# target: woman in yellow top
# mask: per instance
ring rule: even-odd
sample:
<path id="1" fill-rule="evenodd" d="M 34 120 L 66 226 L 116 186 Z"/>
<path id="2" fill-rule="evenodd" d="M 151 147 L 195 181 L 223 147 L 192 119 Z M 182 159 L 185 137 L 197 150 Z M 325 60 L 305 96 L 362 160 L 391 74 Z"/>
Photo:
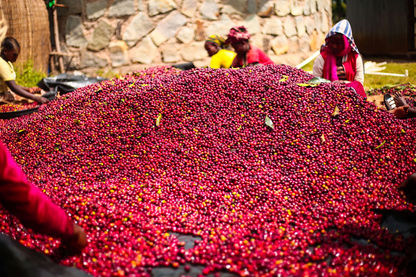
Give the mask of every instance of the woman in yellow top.
<path id="1" fill-rule="evenodd" d="M 231 65 L 236 55 L 234 52 L 226 49 L 224 49 L 226 45 L 223 37 L 216 35 L 212 35 L 205 41 L 205 48 L 211 58 L 210 67 L 213 68 L 230 68 Z"/>
<path id="2" fill-rule="evenodd" d="M 20 46 L 16 39 L 10 37 L 6 37 L 3 41 L 1 45 L 0 62 L 0 97 L 5 95 L 8 90 L 9 89 L 18 95 L 25 98 L 31 99 L 41 104 L 47 103 L 48 101 L 46 98 L 34 95 L 33 93 L 40 93 L 41 89 L 36 87 L 30 88 L 23 87 L 15 83 L 16 75 L 12 63 L 16 61 L 20 53 Z"/>

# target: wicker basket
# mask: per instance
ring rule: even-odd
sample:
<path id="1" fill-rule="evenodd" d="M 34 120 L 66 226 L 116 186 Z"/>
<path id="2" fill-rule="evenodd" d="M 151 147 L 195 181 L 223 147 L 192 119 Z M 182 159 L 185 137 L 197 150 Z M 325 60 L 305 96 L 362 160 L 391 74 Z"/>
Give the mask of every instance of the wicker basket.
<path id="1" fill-rule="evenodd" d="M 8 28 L 7 36 L 11 36 L 17 39 L 21 47 L 21 52 L 15 66 L 19 67 L 27 61 L 32 60 L 35 69 L 47 72 L 50 52 L 50 35 L 48 11 L 47 11 L 45 3 L 43 0 L 0 0 L 0 5 L 8 24 Z"/>

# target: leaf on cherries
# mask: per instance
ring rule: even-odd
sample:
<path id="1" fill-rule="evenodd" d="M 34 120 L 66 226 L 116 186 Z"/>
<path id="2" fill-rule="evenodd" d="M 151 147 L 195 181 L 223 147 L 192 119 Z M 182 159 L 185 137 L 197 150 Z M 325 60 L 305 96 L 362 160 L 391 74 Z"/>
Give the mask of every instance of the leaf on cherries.
<path id="1" fill-rule="evenodd" d="M 284 82 L 288 80 L 289 76 L 285 75 L 282 75 L 282 78 L 278 81 L 280 82 Z"/>
<path id="2" fill-rule="evenodd" d="M 162 117 L 162 115 L 163 114 L 159 113 L 157 118 L 156 119 L 156 127 L 159 127 Z"/>
<path id="3" fill-rule="evenodd" d="M 387 141 L 383 141 L 380 145 L 375 148 L 376 149 L 377 149 L 383 146 L 386 142 Z"/>
<path id="4" fill-rule="evenodd" d="M 265 124 L 269 127 L 274 130 L 274 125 L 272 120 L 267 116 L 265 118 Z"/>
<path id="5" fill-rule="evenodd" d="M 339 106 L 336 106 L 333 113 L 332 114 L 333 117 L 337 116 L 338 114 L 339 116 L 340 111 L 338 107 Z"/>

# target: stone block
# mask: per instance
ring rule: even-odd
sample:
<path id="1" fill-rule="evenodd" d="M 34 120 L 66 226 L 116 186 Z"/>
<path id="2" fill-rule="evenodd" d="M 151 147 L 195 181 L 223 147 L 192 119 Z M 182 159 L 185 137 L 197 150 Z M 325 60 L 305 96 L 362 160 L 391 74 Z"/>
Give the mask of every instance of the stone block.
<path id="1" fill-rule="evenodd" d="M 154 44 L 152 40 L 148 35 L 147 37 L 143 38 L 143 39 L 139 45 L 139 47 L 131 51 L 131 57 L 132 57 L 131 61 L 135 63 L 150 64 L 152 63 L 155 57 L 158 53 L 158 49 Z"/>
<path id="2" fill-rule="evenodd" d="M 314 14 L 315 28 L 318 30 L 322 30 L 323 25 L 322 24 L 322 18 L 321 14 L 317 12 L 317 13 Z"/>
<path id="3" fill-rule="evenodd" d="M 210 20 L 217 20 L 218 18 L 217 16 L 219 12 L 218 4 L 214 1 L 216 0 L 205 0 L 201 6 L 199 10 L 202 17 L 202 18 Z"/>
<path id="4" fill-rule="evenodd" d="M 260 0 L 258 8 L 258 15 L 264 17 L 269 17 L 273 14 L 274 10 L 274 5 L 273 1 L 269 0 Z"/>
<path id="5" fill-rule="evenodd" d="M 177 37 L 182 43 L 187 44 L 193 41 L 195 34 L 193 28 L 187 27 L 182 27 L 180 31 L 178 33 Z"/>
<path id="6" fill-rule="evenodd" d="M 291 0 L 277 0 L 275 4 L 275 13 L 279 16 L 285 16 L 289 14 L 291 10 Z"/>
<path id="7" fill-rule="evenodd" d="M 310 0 L 310 8 L 311 14 L 315 14 L 317 11 L 317 5 L 316 1 L 318 0 Z"/>
<path id="8" fill-rule="evenodd" d="M 195 24 L 196 24 L 195 40 L 197 41 L 201 41 L 205 40 L 206 36 L 205 30 L 203 24 L 204 23 L 200 20 L 196 20 Z"/>
<path id="9" fill-rule="evenodd" d="M 310 36 L 315 29 L 315 22 L 313 18 L 311 17 L 305 17 L 304 19 L 305 23 L 306 31 Z"/>
<path id="10" fill-rule="evenodd" d="M 167 45 L 166 45 L 162 51 L 162 56 L 163 62 L 168 63 L 174 63 L 179 61 L 180 59 L 180 57 L 177 50 L 177 46 L 175 44 L 171 43 Z"/>
<path id="11" fill-rule="evenodd" d="M 247 13 L 250 14 L 256 14 L 257 12 L 257 1 L 255 0 L 248 0 L 247 7 Z"/>
<path id="12" fill-rule="evenodd" d="M 250 34 L 256 34 L 260 32 L 260 28 L 259 17 L 255 14 L 251 14 L 253 15 L 249 15 L 245 20 L 243 24 L 247 29 Z"/>
<path id="13" fill-rule="evenodd" d="M 171 0 L 150 0 L 148 4 L 149 16 L 154 16 L 154 15 L 166 13 L 177 8 L 177 7 L 176 3 Z"/>
<path id="14" fill-rule="evenodd" d="M 299 39 L 299 44 L 300 52 L 303 53 L 309 53 L 311 50 L 309 36 L 305 34 Z"/>
<path id="15" fill-rule="evenodd" d="M 191 44 L 186 46 L 181 47 L 180 51 L 179 52 L 182 57 L 185 61 L 192 61 L 201 60 L 208 56 L 208 54 L 204 47 L 204 42 L 195 42 Z"/>
<path id="16" fill-rule="evenodd" d="M 230 29 L 235 25 L 231 19 L 226 15 L 222 15 L 222 16 L 221 20 L 215 22 L 209 25 L 206 29 L 206 35 L 209 36 L 215 34 L 224 36 L 228 35 Z"/>
<path id="17" fill-rule="evenodd" d="M 270 40 L 269 36 L 259 33 L 251 37 L 250 42 L 250 43 L 259 48 L 264 52 L 267 53 L 270 49 Z"/>
<path id="18" fill-rule="evenodd" d="M 309 43 L 311 51 L 315 52 L 315 51 L 319 50 L 321 45 L 318 41 L 318 35 L 317 31 L 314 30 L 310 36 L 309 39 Z"/>
<path id="19" fill-rule="evenodd" d="M 299 39 L 296 37 L 292 37 L 288 39 L 289 48 L 288 50 L 288 54 L 294 54 L 299 52 L 300 50 Z"/>
<path id="20" fill-rule="evenodd" d="M 305 5 L 304 3 L 303 14 L 307 16 L 311 14 L 311 4 L 312 0 L 306 0 Z"/>
<path id="21" fill-rule="evenodd" d="M 289 48 L 288 40 L 285 35 L 280 35 L 282 36 L 278 36 L 271 41 L 270 44 L 272 49 L 276 55 L 280 55 L 286 53 L 288 53 L 287 52 Z"/>
<path id="22" fill-rule="evenodd" d="M 293 17 L 287 17 L 284 22 L 284 31 L 287 37 L 289 38 L 296 35 L 297 33 L 296 25 L 295 21 Z"/>
<path id="23" fill-rule="evenodd" d="M 97 1 L 99 2 L 87 3 L 86 6 L 86 14 L 87 18 L 91 20 L 93 19 L 97 19 L 103 16 L 105 12 L 107 5 L 107 0 Z"/>
<path id="24" fill-rule="evenodd" d="M 123 41 L 116 41 L 111 43 L 110 43 L 109 47 L 111 60 L 113 68 L 114 67 L 118 67 L 129 64 L 128 55 L 128 45 Z"/>
<path id="25" fill-rule="evenodd" d="M 326 12 L 323 12 L 322 15 L 322 30 L 325 34 L 326 33 L 328 32 L 330 28 L 329 23 L 328 16 Z"/>
<path id="26" fill-rule="evenodd" d="M 242 14 L 246 12 L 246 10 L 247 0 L 228 0 L 228 1 L 224 6 L 221 11 L 224 14 Z"/>
<path id="27" fill-rule="evenodd" d="M 185 16 L 180 13 L 176 11 L 174 11 L 166 17 L 161 21 L 159 23 L 155 29 L 150 35 L 156 45 L 159 46 L 164 42 L 170 38 L 174 37 L 176 34 L 179 28 L 186 24 L 187 20 Z"/>
<path id="28" fill-rule="evenodd" d="M 281 20 L 277 18 L 271 18 L 269 19 L 268 19 L 263 27 L 263 33 L 267 34 L 276 35 L 282 35 L 283 33 L 283 24 Z"/>
<path id="29" fill-rule="evenodd" d="M 184 0 L 182 3 L 181 10 L 182 14 L 183 14 L 191 18 L 194 17 L 195 13 L 197 9 L 197 4 L 196 0 Z"/>
<path id="30" fill-rule="evenodd" d="M 305 26 L 303 18 L 303 16 L 298 16 L 295 18 L 297 33 L 298 37 L 303 37 L 301 36 L 305 35 Z"/>
<path id="31" fill-rule="evenodd" d="M 140 12 L 139 14 L 135 16 L 131 22 L 127 27 L 125 32 L 124 33 L 122 38 L 127 44 L 130 47 L 134 46 L 140 39 L 146 35 L 151 31 L 154 29 L 154 25 L 152 21 L 150 19 L 144 12 Z"/>
<path id="32" fill-rule="evenodd" d="M 64 16 L 77 14 L 81 14 L 83 10 L 83 0 L 60 0 L 59 3 L 70 7 L 68 8 L 59 8 L 57 9 L 58 13 L 58 16 Z"/>
<path id="33" fill-rule="evenodd" d="M 294 16 L 298 16 L 302 14 L 303 14 L 303 10 L 304 8 L 303 4 L 303 0 L 291 0 L 291 14 Z"/>
<path id="34" fill-rule="evenodd" d="M 107 60 L 100 57 L 86 50 L 82 50 L 81 53 L 80 65 L 80 69 L 87 68 L 95 67 L 102 68 L 106 67 L 108 64 Z"/>
<path id="35" fill-rule="evenodd" d="M 82 25 L 81 17 L 80 16 L 76 16 L 70 15 L 72 16 L 68 16 L 66 24 L 66 42 L 67 46 L 76 47 L 85 47 L 88 43 L 87 39 L 85 37 L 84 31 Z"/>
<path id="36" fill-rule="evenodd" d="M 106 47 L 107 47 L 110 42 L 111 38 L 114 33 L 115 29 L 107 19 L 103 18 L 102 18 L 98 20 L 98 24 L 94 30 L 92 37 L 87 47 L 89 50 L 98 51 Z"/>
<path id="37" fill-rule="evenodd" d="M 110 8 L 109 13 L 109 17 L 121 17 L 131 15 L 135 13 L 135 11 L 134 0 L 116 0 Z"/>

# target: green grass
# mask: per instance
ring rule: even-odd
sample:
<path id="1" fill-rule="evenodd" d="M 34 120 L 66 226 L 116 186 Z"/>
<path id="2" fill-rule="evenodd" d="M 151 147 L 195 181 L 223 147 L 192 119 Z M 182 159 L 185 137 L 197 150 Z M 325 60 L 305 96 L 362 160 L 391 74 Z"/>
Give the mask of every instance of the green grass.
<path id="1" fill-rule="evenodd" d="M 22 67 L 16 67 L 16 83 L 21 86 L 26 87 L 33 87 L 37 86 L 37 83 L 48 75 L 40 71 L 35 70 L 33 67 L 33 61 L 26 61 L 28 62 L 24 63 Z"/>
<path id="2" fill-rule="evenodd" d="M 389 63 L 385 65 L 386 69 L 380 72 L 400 74 L 404 74 L 407 69 L 409 77 L 399 77 L 385 76 L 365 74 L 365 78 L 364 87 L 369 90 L 373 88 L 379 88 L 388 85 L 396 85 L 406 83 L 408 83 L 416 85 L 416 63 Z M 312 71 L 313 61 L 301 68 L 306 71 Z"/>

